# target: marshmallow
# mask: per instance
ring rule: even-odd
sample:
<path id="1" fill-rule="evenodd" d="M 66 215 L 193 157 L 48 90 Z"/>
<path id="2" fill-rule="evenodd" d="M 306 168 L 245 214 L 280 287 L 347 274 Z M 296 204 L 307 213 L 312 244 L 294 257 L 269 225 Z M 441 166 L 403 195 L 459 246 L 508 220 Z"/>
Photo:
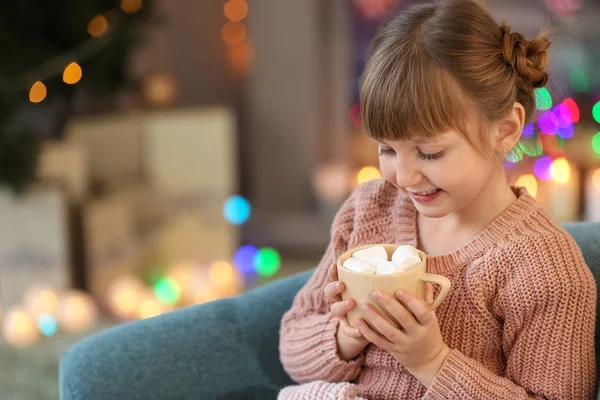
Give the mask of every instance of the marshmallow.
<path id="1" fill-rule="evenodd" d="M 362 261 L 368 263 L 370 258 L 377 257 L 382 258 L 387 262 L 388 258 L 387 252 L 384 247 L 380 246 L 373 246 L 357 251 L 353 253 L 352 257 Z"/>
<path id="2" fill-rule="evenodd" d="M 356 258 L 351 257 L 344 261 L 343 266 L 349 270 L 354 272 L 371 275 L 375 273 L 375 268 L 372 266 Z"/>
<path id="3" fill-rule="evenodd" d="M 385 261 L 384 263 L 380 263 L 377 267 L 376 270 L 376 274 L 380 275 L 389 274 L 393 274 L 401 272 L 405 271 L 404 270 L 403 268 L 395 264 L 394 262 L 390 261 Z"/>
<path id="4" fill-rule="evenodd" d="M 420 263 L 421 259 L 418 252 L 414 247 L 408 245 L 404 245 L 398 247 L 394 252 L 392 256 L 392 262 L 398 266 L 406 269 L 414 266 Z"/>
<path id="5" fill-rule="evenodd" d="M 388 262 L 389 261 L 385 258 L 382 258 L 378 256 L 376 256 L 369 258 L 367 261 L 368 264 L 376 268 L 380 264 Z"/>

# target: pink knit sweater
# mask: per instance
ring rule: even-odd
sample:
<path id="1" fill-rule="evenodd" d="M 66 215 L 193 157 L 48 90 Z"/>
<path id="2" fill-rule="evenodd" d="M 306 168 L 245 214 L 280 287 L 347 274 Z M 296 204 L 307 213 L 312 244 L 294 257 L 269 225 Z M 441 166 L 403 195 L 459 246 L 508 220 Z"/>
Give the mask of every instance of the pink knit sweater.
<path id="1" fill-rule="evenodd" d="M 575 241 L 561 228 L 554 223 L 542 207 L 523 189 L 514 189 L 518 199 L 464 247 L 448 254 L 428 256 L 427 271 L 449 277 L 453 288 L 436 312 L 444 340 L 452 350 L 428 390 L 386 351 L 370 344 L 357 359 L 348 362 L 339 358 L 336 341 L 337 321 L 328 315 L 329 305 L 324 298 L 323 289 L 328 282 L 327 270 L 340 254 L 349 248 L 365 244 L 390 243 L 417 245 L 417 212 L 410 199 L 384 180 L 362 184 L 343 205 L 333 223 L 331 241 L 316 271 L 297 295 L 290 310 L 283 317 L 280 335 L 280 355 L 284 368 L 297 383 L 317 381 L 355 382 L 357 395 L 370 399 L 507 399 L 594 399 L 595 373 L 594 332 L 596 301 L 596 290 L 594 280 Z"/>

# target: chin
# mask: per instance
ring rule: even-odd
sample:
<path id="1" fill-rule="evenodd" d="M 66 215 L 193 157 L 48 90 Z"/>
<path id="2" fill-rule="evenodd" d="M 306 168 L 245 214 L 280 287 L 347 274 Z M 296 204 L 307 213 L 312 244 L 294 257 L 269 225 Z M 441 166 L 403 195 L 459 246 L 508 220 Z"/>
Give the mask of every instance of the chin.
<path id="1" fill-rule="evenodd" d="M 417 202 L 413 202 L 418 212 L 425 217 L 430 218 L 441 218 L 446 216 L 452 212 L 444 207 L 427 206 Z"/>

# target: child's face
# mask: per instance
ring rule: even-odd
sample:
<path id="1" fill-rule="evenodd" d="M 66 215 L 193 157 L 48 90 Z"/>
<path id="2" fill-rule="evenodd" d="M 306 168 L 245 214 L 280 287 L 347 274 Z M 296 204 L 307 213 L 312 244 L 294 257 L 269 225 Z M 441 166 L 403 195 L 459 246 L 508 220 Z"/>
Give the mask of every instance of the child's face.
<path id="1" fill-rule="evenodd" d="M 486 187 L 498 181 L 497 175 L 504 171 L 475 149 L 467 139 L 457 132 L 451 131 L 426 140 L 396 141 L 379 141 L 380 167 L 383 177 L 399 189 L 409 193 L 418 211 L 426 217 L 439 218 L 458 211 L 469 205 Z"/>

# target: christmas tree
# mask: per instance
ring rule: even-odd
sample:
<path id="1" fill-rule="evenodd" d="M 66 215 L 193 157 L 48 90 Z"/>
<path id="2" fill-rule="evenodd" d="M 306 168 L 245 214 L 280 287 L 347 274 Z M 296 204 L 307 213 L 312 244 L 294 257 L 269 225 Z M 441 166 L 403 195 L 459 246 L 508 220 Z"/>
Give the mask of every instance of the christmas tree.
<path id="1" fill-rule="evenodd" d="M 45 0 L 25 0 L 6 3 L 0 16 L 0 50 L 3 55 L 0 66 L 0 186 L 7 186 L 17 192 L 22 191 L 35 177 L 37 155 L 41 138 L 35 127 L 27 124 L 22 116 L 28 108 L 49 106 L 57 115 L 49 137 L 59 138 L 68 119 L 72 113 L 74 96 L 81 90 L 91 96 L 110 95 L 119 90 L 137 84 L 127 74 L 128 59 L 132 51 L 141 41 L 144 24 L 152 14 L 151 0 L 65 0 L 58 2 L 49 2 Z"/>

